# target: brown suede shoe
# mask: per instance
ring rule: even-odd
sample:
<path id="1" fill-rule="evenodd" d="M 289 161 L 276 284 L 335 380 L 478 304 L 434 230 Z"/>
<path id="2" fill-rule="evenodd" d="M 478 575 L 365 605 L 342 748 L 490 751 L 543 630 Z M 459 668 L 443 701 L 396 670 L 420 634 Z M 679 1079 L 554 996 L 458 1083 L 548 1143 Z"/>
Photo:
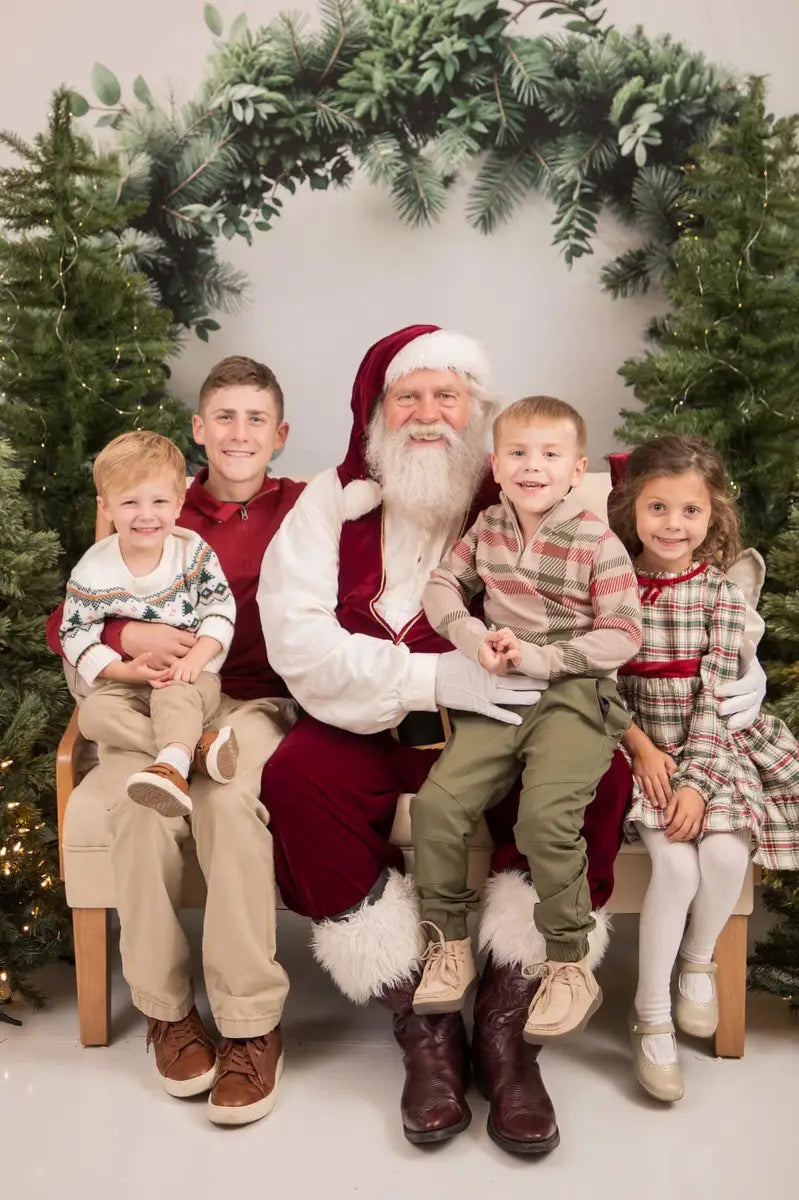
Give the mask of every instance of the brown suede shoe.
<path id="1" fill-rule="evenodd" d="M 209 1120 L 218 1125 L 245 1125 L 266 1116 L 274 1107 L 278 1083 L 283 1070 L 283 1051 L 280 1027 L 268 1034 L 248 1039 L 223 1039 L 219 1045 L 217 1055 L 218 1072 L 208 1103 Z"/>
<path id="2" fill-rule="evenodd" d="M 154 1045 L 156 1067 L 164 1089 L 171 1095 L 178 1098 L 187 1098 L 210 1090 L 216 1073 L 216 1059 L 212 1041 L 195 1007 L 181 1020 L 170 1022 L 149 1018 L 148 1023 L 146 1046 Z"/>
<path id="3" fill-rule="evenodd" d="M 172 765 L 156 762 L 148 767 L 135 773 L 128 778 L 126 788 L 128 797 L 136 803 L 155 810 L 164 817 L 187 816 L 193 810 L 186 779 Z"/>
<path id="4" fill-rule="evenodd" d="M 218 730 L 212 729 L 203 734 L 195 749 L 192 766 L 194 771 L 208 776 L 216 782 L 223 783 L 229 782 L 234 778 L 238 759 L 239 749 L 235 731 L 229 726 L 225 726 Z"/>

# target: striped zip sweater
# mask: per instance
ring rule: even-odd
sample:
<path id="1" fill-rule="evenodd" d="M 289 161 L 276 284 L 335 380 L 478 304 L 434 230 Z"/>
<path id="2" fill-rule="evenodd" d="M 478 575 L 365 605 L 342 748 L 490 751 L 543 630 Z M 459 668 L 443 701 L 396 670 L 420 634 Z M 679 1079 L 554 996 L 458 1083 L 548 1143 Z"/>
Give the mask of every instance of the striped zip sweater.
<path id="1" fill-rule="evenodd" d="M 486 625 L 511 629 L 523 647 L 520 672 L 535 678 L 552 679 L 568 676 L 615 676 L 618 668 L 635 655 L 642 641 L 640 604 L 636 576 L 625 547 L 602 519 L 583 508 L 579 498 L 571 492 L 546 514 L 526 547 L 513 506 L 502 493 L 501 503 L 483 511 L 465 535 L 449 550 L 426 584 L 422 602 L 430 624 L 457 648 L 475 660 L 486 635 Z M 484 592 L 485 623 L 469 614 L 467 606 L 479 592 Z"/>

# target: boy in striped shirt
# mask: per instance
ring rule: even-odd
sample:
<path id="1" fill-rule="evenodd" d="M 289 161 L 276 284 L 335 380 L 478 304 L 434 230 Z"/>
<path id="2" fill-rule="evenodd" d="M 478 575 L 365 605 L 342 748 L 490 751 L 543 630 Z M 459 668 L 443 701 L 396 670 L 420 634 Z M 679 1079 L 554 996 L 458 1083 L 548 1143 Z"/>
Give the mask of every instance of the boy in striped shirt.
<path id="1" fill-rule="evenodd" d="M 530 1005 L 524 1036 L 532 1043 L 580 1032 L 602 1001 L 592 972 L 588 936 L 595 924 L 591 911 L 582 828 L 584 812 L 630 720 L 615 687 L 616 670 L 636 653 L 641 643 L 641 615 L 635 574 L 626 550 L 604 521 L 585 509 L 573 492 L 587 468 L 585 422 L 570 405 L 550 397 L 530 397 L 513 404 L 495 420 L 492 465 L 502 502 L 486 510 L 446 555 L 427 583 L 422 600 L 430 625 L 492 674 L 514 670 L 546 683 L 538 705 L 517 711 L 518 724 L 505 725 L 471 713 L 452 713 L 453 736 L 411 806 L 416 873 L 424 921 L 432 933 L 413 1007 L 421 1013 L 458 1011 L 477 979 L 465 922 L 480 897 L 467 883 L 467 841 L 483 812 L 499 802 L 522 775 L 516 843 L 527 857 L 538 899 L 533 919 L 546 947 L 544 962 L 526 965 L 543 980 Z M 482 592 L 485 621 L 470 614 L 470 604 Z"/>

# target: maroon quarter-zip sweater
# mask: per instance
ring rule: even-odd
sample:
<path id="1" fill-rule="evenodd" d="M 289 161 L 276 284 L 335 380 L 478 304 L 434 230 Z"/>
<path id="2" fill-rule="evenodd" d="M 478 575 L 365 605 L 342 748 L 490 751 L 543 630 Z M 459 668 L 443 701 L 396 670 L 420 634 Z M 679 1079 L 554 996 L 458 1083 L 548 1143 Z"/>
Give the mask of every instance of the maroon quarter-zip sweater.
<path id="1" fill-rule="evenodd" d="M 219 501 L 204 487 L 208 473 L 205 469 L 195 477 L 187 493 L 178 524 L 199 534 L 216 553 L 236 601 L 236 622 L 231 648 L 220 672 L 222 690 L 234 700 L 287 696 L 286 686 L 269 665 L 256 599 L 257 586 L 264 552 L 288 511 L 292 508 L 305 485 L 290 479 L 265 477 L 261 490 L 247 502 Z M 58 633 L 61 622 L 63 605 L 47 621 L 47 643 L 54 652 L 62 654 Z M 121 654 L 120 634 L 126 622 L 114 619 L 106 622 L 103 641 Z"/>

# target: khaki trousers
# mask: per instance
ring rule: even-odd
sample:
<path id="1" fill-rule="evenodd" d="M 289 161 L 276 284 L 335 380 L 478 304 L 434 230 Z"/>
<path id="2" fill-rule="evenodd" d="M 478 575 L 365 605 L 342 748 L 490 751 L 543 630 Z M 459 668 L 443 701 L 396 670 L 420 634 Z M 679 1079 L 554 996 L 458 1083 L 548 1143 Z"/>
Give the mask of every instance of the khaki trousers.
<path id="1" fill-rule="evenodd" d="M 149 1017 L 173 1021 L 186 1016 L 193 1002 L 189 947 L 178 918 L 183 870 L 182 847 L 192 834 L 207 888 L 202 947 L 204 976 L 212 1014 L 223 1037 L 254 1037 L 271 1031 L 278 1024 L 289 986 L 286 973 L 276 960 L 275 897 L 272 839 L 267 826 L 268 814 L 259 799 L 262 767 L 283 738 L 287 726 L 277 706 L 267 700 L 236 702 L 223 695 L 215 719 L 235 728 L 240 750 L 235 780 L 222 786 L 205 777 L 195 776 L 189 786 L 194 809 L 189 818 L 166 818 L 127 799 L 124 786 L 129 775 L 152 762 L 155 747 L 150 717 L 133 711 L 123 731 L 99 704 L 80 716 L 83 735 L 98 743 L 99 763 L 79 785 L 106 805 L 112 838 L 111 852 L 123 969 L 135 1006 Z"/>
<path id="2" fill-rule="evenodd" d="M 173 743 L 185 746 L 191 756 L 204 730 L 208 728 L 219 707 L 221 696 L 221 685 L 218 673 L 202 672 L 194 684 L 175 680 L 165 688 L 153 688 L 148 684 L 127 684 L 111 680 L 98 680 L 80 708 L 78 722 L 81 732 L 87 737 L 86 729 L 98 725 L 111 733 L 114 745 L 125 744 L 125 731 L 135 713 L 150 718 L 152 725 L 152 737 L 156 752 Z"/>
<path id="3" fill-rule="evenodd" d="M 466 914 L 479 906 L 480 894 L 467 886 L 468 841 L 481 815 L 504 798 L 521 773 L 522 783 L 514 835 L 517 847 L 527 858 L 539 900 L 533 912 L 536 926 L 545 939 L 548 959 L 558 961 L 578 961 L 588 953 L 587 935 L 594 928 L 587 877 L 586 843 L 581 833 L 585 811 L 630 721 L 613 680 L 573 677 L 551 683 L 536 706 L 514 708 L 524 719 L 517 727 L 467 713 L 450 713 L 454 734 L 411 804 L 415 880 L 421 900 L 422 918 L 439 925 L 448 941 L 467 937 Z"/>

